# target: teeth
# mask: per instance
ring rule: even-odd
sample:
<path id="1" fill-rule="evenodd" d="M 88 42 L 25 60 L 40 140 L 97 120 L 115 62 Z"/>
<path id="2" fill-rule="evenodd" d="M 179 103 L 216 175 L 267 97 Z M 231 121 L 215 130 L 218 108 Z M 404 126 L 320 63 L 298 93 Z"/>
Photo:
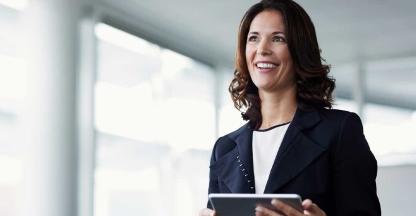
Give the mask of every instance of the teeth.
<path id="1" fill-rule="evenodd" d="M 258 63 L 257 66 L 259 68 L 266 68 L 264 69 L 275 68 L 276 66 L 276 65 L 269 63 Z"/>

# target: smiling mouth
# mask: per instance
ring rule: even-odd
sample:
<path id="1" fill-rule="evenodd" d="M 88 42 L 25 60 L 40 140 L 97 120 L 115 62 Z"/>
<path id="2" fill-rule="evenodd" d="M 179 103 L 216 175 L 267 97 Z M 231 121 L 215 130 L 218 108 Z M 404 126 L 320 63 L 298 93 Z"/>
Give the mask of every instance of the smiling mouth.
<path id="1" fill-rule="evenodd" d="M 263 70 L 267 70 L 277 68 L 275 67 L 279 66 L 273 63 L 257 63 L 255 64 L 256 68 Z"/>

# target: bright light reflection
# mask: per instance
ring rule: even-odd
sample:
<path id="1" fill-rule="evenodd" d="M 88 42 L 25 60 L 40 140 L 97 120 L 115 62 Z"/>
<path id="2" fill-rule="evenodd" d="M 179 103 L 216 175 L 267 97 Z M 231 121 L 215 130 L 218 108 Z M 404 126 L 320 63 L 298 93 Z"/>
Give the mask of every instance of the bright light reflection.
<path id="1" fill-rule="evenodd" d="M 402 109 L 394 107 L 372 104 L 368 104 L 365 106 L 364 113 L 366 120 L 364 127 L 365 135 L 373 152 L 379 160 L 379 165 L 387 165 L 409 163 L 409 161 L 415 158 L 416 152 L 416 134 L 414 133 L 416 130 L 416 122 L 412 119 L 415 112 L 410 110 Z M 414 164 L 416 161 L 412 160 Z"/>
<path id="2" fill-rule="evenodd" d="M 0 155 L 0 173 L 4 174 L 0 179 L 0 187 L 9 186 L 14 186 L 19 184 L 23 179 L 23 164 L 21 159 L 14 157 L 7 156 L 3 155 Z"/>
<path id="3" fill-rule="evenodd" d="M 211 149 L 213 144 L 215 141 L 215 110 L 213 104 L 205 101 L 180 98 L 169 98 L 166 103 L 165 107 L 169 107 L 169 111 L 164 113 L 166 116 L 163 124 L 165 133 L 166 133 L 167 142 L 174 147 L 175 151 L 181 152 L 191 148 L 194 149 Z"/>
<path id="4" fill-rule="evenodd" d="M 157 210 L 159 200 L 155 199 L 160 192 L 160 180 L 158 171 L 156 168 L 152 168 L 141 170 L 127 170 L 105 169 L 97 168 L 95 175 L 96 182 L 95 183 L 95 193 L 94 206 L 95 216 L 111 216 L 111 213 L 116 203 L 113 199 L 113 196 L 118 193 L 127 192 L 125 191 L 135 192 L 137 196 L 149 194 L 154 194 L 154 197 L 147 197 L 154 206 L 148 206 L 146 207 L 152 210 Z"/>
<path id="5" fill-rule="evenodd" d="M 26 66 L 24 61 L 20 59 L 7 56 L 3 55 L 0 55 L 0 77 L 2 77 L 0 80 L 0 98 L 2 99 L 11 100 L 15 101 L 23 98 L 26 90 Z"/>
<path id="6" fill-rule="evenodd" d="M 27 6 L 29 2 L 29 0 L 0 0 L 0 4 L 13 9 L 21 11 L 25 9 Z"/>
<path id="7" fill-rule="evenodd" d="M 123 48 L 143 55 L 152 56 L 160 56 L 160 50 L 159 46 L 152 44 L 145 40 L 128 33 L 120 30 L 111 26 L 101 23 L 100 23 L 95 26 L 95 34 L 98 39 L 109 43 Z"/>
<path id="8" fill-rule="evenodd" d="M 163 65 L 162 66 L 162 72 L 163 76 L 167 79 L 169 79 L 173 78 L 178 75 L 179 72 L 183 72 L 186 68 L 191 66 L 192 62 L 193 61 L 189 58 L 180 54 L 167 49 L 164 49 L 162 52 Z"/>
<path id="9" fill-rule="evenodd" d="M 412 114 L 412 118 L 411 116 L 412 121 L 416 124 L 416 111 L 415 110 Z"/>
<path id="10" fill-rule="evenodd" d="M 416 137 L 414 131 L 416 131 L 416 124 L 409 121 L 410 122 L 406 122 L 395 124 L 387 124 L 367 123 L 365 126 L 365 133 L 372 150 L 376 155 L 397 154 L 401 154 L 412 153 L 416 152 L 416 144 L 415 146 Z"/>
<path id="11" fill-rule="evenodd" d="M 153 116 L 155 116 L 153 103 L 152 88 L 149 83 L 143 83 L 130 88 L 125 87 L 102 82 L 98 82 L 96 85 L 96 99 L 95 104 L 96 126 L 97 130 L 105 133 L 117 135 L 146 142 L 152 142 L 157 133 L 154 129 L 155 122 Z"/>
<path id="12" fill-rule="evenodd" d="M 231 104 L 227 104 L 220 109 L 219 130 L 219 136 L 222 136 L 227 134 L 239 128 L 247 122 L 243 120 L 239 111 Z"/>

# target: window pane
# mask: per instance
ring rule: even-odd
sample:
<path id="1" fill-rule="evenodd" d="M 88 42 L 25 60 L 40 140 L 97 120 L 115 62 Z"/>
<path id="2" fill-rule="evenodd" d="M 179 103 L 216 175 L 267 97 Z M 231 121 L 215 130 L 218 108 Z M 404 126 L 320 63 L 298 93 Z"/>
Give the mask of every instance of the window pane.
<path id="1" fill-rule="evenodd" d="M 22 122 L 21 110 L 24 106 L 26 79 L 26 67 L 24 59 L 21 58 L 22 52 L 18 45 L 22 43 L 20 32 L 21 24 L 19 20 L 19 12 L 11 10 L 0 5 L 0 78 L 0 171 L 1 175 L 0 180 L 0 215 L 5 216 L 18 216 L 21 212 L 23 201 L 22 195 L 23 179 L 23 152 L 24 154 Z M 0 4 L 5 4 L 4 0 Z M 8 4 L 13 4 L 10 0 Z"/>
<path id="2" fill-rule="evenodd" d="M 219 99 L 221 106 L 219 112 L 219 136 L 222 136 L 231 132 L 237 129 L 246 123 L 242 118 L 240 112 L 235 108 L 232 100 L 231 99 L 229 91 L 228 93 L 228 88 L 230 84 L 233 77 L 233 71 L 227 68 L 220 76 L 220 88 L 221 94 L 219 95 Z"/>
<path id="3" fill-rule="evenodd" d="M 95 88 L 95 124 L 97 132 L 97 164 L 95 174 L 95 216 L 130 215 L 190 215 L 197 215 L 198 210 L 206 204 L 206 193 L 210 149 L 215 141 L 215 118 L 214 95 L 215 77 L 211 68 L 183 55 L 166 49 L 104 24 L 98 24 L 95 29 L 98 42 L 98 78 Z M 196 168 L 205 168 L 195 173 Z M 191 172 L 196 174 L 189 178 Z"/>
<path id="4" fill-rule="evenodd" d="M 379 165 L 391 165 L 407 163 L 413 163 L 416 159 L 416 133 L 415 135 L 416 127 L 416 111 L 409 110 L 392 107 L 373 104 L 367 104 L 364 111 L 366 120 L 365 123 L 365 130 L 366 136 L 371 146 L 371 149 L 379 160 Z"/>
<path id="5" fill-rule="evenodd" d="M 415 118 L 416 94 L 416 57 L 409 57 L 403 58 L 385 59 L 381 61 L 371 61 L 366 64 L 366 68 L 367 74 L 366 78 L 367 88 L 367 95 L 366 97 L 368 101 L 364 108 L 365 126 L 367 136 L 373 150 L 379 160 L 379 165 L 392 165 L 414 163 L 416 162 L 416 122 Z"/>

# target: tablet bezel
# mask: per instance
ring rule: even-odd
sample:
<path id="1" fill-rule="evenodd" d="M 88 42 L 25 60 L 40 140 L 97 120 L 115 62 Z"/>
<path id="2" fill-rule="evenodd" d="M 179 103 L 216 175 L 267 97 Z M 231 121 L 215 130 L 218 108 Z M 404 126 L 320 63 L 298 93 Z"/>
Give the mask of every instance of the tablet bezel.
<path id="1" fill-rule="evenodd" d="M 252 215 L 255 210 L 255 206 L 260 205 L 264 206 L 267 208 L 274 208 L 271 204 L 271 199 L 276 199 L 281 201 L 291 206 L 301 212 L 303 212 L 302 205 L 302 201 L 301 197 L 297 194 L 250 194 L 220 193 L 213 193 L 208 195 L 209 199 L 212 206 L 219 216 L 225 211 L 227 211 L 226 216 L 233 216 L 231 212 L 230 208 L 226 207 L 226 204 L 232 202 L 234 206 L 240 202 L 239 208 L 235 210 L 237 215 L 243 216 L 241 208 L 247 209 L 248 212 L 243 214 Z"/>

